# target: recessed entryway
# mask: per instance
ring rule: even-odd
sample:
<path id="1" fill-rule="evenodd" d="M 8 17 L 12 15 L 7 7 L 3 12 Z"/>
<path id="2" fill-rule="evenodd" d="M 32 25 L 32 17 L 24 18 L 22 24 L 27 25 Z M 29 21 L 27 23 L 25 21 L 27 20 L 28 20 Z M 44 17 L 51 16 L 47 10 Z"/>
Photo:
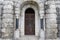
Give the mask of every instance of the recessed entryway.
<path id="1" fill-rule="evenodd" d="M 27 8 L 25 12 L 25 35 L 35 35 L 35 11 L 31 8 Z"/>
<path id="2" fill-rule="evenodd" d="M 40 36 L 41 24 L 40 24 L 40 15 L 39 15 L 39 9 L 38 9 L 39 7 L 38 7 L 38 4 L 36 2 L 33 3 L 33 2 L 27 2 L 26 4 L 24 3 L 25 5 L 21 5 L 21 10 L 20 10 L 21 12 L 20 12 L 20 18 L 19 18 L 19 22 L 20 23 L 19 26 L 20 27 L 19 30 L 20 30 L 20 37 L 21 37 L 21 40 L 38 40 L 38 37 L 41 37 L 41 35 Z M 33 5 L 33 4 L 35 4 Z M 31 4 L 32 3 L 32 4 Z M 36 5 L 37 5 L 37 6 Z"/>

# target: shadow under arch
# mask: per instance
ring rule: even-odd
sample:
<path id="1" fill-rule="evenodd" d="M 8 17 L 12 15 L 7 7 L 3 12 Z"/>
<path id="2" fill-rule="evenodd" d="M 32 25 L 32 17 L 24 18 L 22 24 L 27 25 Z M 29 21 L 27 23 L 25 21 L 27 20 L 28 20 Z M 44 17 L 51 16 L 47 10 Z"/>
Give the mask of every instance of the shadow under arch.
<path id="1" fill-rule="evenodd" d="M 25 13 L 35 13 L 35 10 L 31 8 L 27 8 L 25 11 Z"/>

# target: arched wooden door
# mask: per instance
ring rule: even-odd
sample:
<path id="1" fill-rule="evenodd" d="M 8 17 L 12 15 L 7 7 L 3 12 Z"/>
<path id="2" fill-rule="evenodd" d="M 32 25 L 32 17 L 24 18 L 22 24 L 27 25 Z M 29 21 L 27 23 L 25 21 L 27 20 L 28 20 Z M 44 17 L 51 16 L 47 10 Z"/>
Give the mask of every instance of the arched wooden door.
<path id="1" fill-rule="evenodd" d="M 35 13 L 33 9 L 32 8 L 28 8 L 27 10 L 26 8 L 25 15 L 25 35 L 35 35 Z"/>

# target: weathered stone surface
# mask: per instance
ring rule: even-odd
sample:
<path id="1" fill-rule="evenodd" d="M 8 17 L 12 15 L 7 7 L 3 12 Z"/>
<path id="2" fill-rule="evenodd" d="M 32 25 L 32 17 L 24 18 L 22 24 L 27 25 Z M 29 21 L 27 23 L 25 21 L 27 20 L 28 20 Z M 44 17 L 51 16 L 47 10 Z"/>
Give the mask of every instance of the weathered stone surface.
<path id="1" fill-rule="evenodd" d="M 20 12 L 21 11 L 16 11 L 14 12 L 19 14 Z"/>
<path id="2" fill-rule="evenodd" d="M 14 5 L 13 1 L 4 1 L 3 4 L 6 5 Z"/>
<path id="3" fill-rule="evenodd" d="M 2 13 L 2 5 L 0 5 L 0 17 Z"/>
<path id="4" fill-rule="evenodd" d="M 12 13 L 13 15 L 13 5 L 12 5 L 8 3 L 9 5 L 4 4 L 3 9 L 3 13 Z"/>
<path id="5" fill-rule="evenodd" d="M 0 20 L 2 18 L 0 14 Z"/>
<path id="6" fill-rule="evenodd" d="M 57 23 L 56 19 L 46 19 L 46 23 L 47 25 L 54 24 L 52 25 L 56 24 L 57 24 Z"/>
<path id="7" fill-rule="evenodd" d="M 2 26 L 3 28 L 8 27 L 13 27 L 14 23 L 13 25 L 13 19 L 3 19 L 2 22 Z"/>
<path id="8" fill-rule="evenodd" d="M 48 39 L 51 39 L 52 40 L 57 38 L 57 31 L 58 33 L 57 28 L 57 23 L 56 19 L 57 17 L 56 12 L 56 8 L 54 2 L 55 1 L 50 1 L 46 3 L 50 4 L 49 5 L 48 4 L 49 8 L 46 12 L 47 13 L 46 16 L 46 31 L 45 29 L 46 33 L 45 31 L 46 37 L 45 35 L 46 39 L 50 40 Z"/>
<path id="9" fill-rule="evenodd" d="M 13 26 L 13 21 L 16 21 L 16 20 L 13 20 L 13 13 L 15 13 L 16 15 L 15 15 L 16 18 L 20 18 L 20 12 L 21 10 L 20 10 L 20 5 L 23 4 L 24 2 L 26 2 L 26 1 L 30 1 L 30 0 L 4 0 L 3 2 L 0 2 L 1 5 L 3 3 L 3 15 L 2 18 L 3 20 L 2 20 L 2 38 L 6 38 L 4 40 L 10 40 L 8 38 L 12 38 L 13 37 L 13 33 L 14 31 L 13 31 L 15 27 L 14 27 L 15 25 Z M 33 1 L 33 4 L 34 2 L 37 2 L 38 5 L 39 6 L 39 10 L 38 9 L 39 13 L 41 14 L 39 15 L 40 19 L 46 18 L 46 27 L 45 28 L 46 28 L 46 30 L 44 30 L 46 32 L 46 39 L 45 40 L 56 40 L 57 37 L 57 27 L 58 25 L 57 25 L 57 22 L 60 23 L 60 21 L 58 21 L 56 20 L 57 16 L 56 16 L 56 8 L 55 8 L 56 6 L 55 6 L 55 3 L 54 3 L 55 1 L 52 2 L 52 0 L 46 2 L 48 3 L 49 6 L 49 9 L 46 11 L 46 15 L 44 11 L 44 8 L 45 6 L 44 5 L 45 2 L 44 2 L 45 0 L 31 0 L 31 1 Z M 20 37 L 21 38 L 21 40 L 27 40 L 28 39 L 28 40 L 32 40 L 32 39 L 35 40 L 35 35 L 34 38 L 33 37 L 29 37 L 27 36 L 27 37 L 25 36 L 25 37 Z M 1 11 L 1 6 L 0 6 L 0 15 L 2 11 Z M 24 20 L 23 17 L 21 16 L 22 20 L 19 21 L 21 21 Z M 13 10 L 13 5 L 14 5 L 15 10 Z M 20 25 L 19 27 L 21 26 L 21 24 L 24 24 L 24 23 L 19 24 Z M 19 29 L 21 33 L 21 29 L 23 29 L 23 28 Z M 36 38 L 38 38 L 38 39 L 36 39 L 36 40 L 39 40 L 39 38 L 37 37 Z M 1 23 L 1 20 L 0 20 L 0 23 Z M 37 28 L 37 30 L 39 29 Z M 24 30 L 22 30 L 22 31 L 24 31 Z M 22 32 L 24 34 L 24 32 Z M 1 19 L 1 16 L 0 16 Z M 38 31 L 37 32 L 39 33 Z M 19 14 L 17 15 L 17 14 Z M 23 25 L 22 26 L 23 27 Z M 40 32 L 40 33 L 42 33 Z M 0 0 L 1 1 L 1 0 Z M 24 4 L 25 5 L 25 4 Z M 60 4 L 59 4 L 60 5 Z M 31 7 L 31 6 L 30 6 Z M 57 6 L 58 7 L 58 6 Z M 60 6 L 59 6 L 60 7 Z M 18 16 L 19 15 L 19 16 Z M 58 18 L 59 19 L 59 18 Z M 57 22 L 56 21 L 57 21 Z M 19 23 L 20 23 L 20 22 Z M 38 26 L 38 25 L 37 25 Z M 60 25 L 59 25 L 60 26 Z M 1 30 L 0 30 L 1 31 Z M 26 37 L 26 38 L 25 38 Z M 10 39 L 11 40 L 11 39 Z M 16 39 L 17 40 L 17 39 Z M 19 40 L 20 40 L 20 39 Z"/>
<path id="10" fill-rule="evenodd" d="M 2 23 L 7 22 L 13 22 L 13 19 L 8 18 L 10 19 L 7 18 L 2 20 L 4 22 Z"/>
<path id="11" fill-rule="evenodd" d="M 15 14 L 16 18 L 19 18 L 20 12 L 20 8 L 15 8 Z"/>
<path id="12" fill-rule="evenodd" d="M 13 14 L 3 14 L 2 18 L 6 19 L 5 18 L 11 19 L 9 18 L 13 19 Z"/>
<path id="13" fill-rule="evenodd" d="M 20 7 L 20 4 L 16 3 L 18 4 L 15 4 L 16 9 L 17 8 Z"/>
<path id="14" fill-rule="evenodd" d="M 57 24 L 57 27 L 59 31 L 60 29 L 60 24 Z"/>
<path id="15" fill-rule="evenodd" d="M 57 34 L 57 38 L 58 36 L 60 39 L 60 29 Z"/>
<path id="16" fill-rule="evenodd" d="M 13 30 L 12 29 L 14 28 L 8 27 L 4 28 L 2 28 L 2 38 L 12 38 L 13 36 Z"/>
<path id="17" fill-rule="evenodd" d="M 48 25 L 46 25 L 46 28 L 54 28 L 52 29 L 57 28 L 57 24 L 48 23 Z"/>
<path id="18" fill-rule="evenodd" d="M 2 20 L 3 21 L 2 26 L 2 38 L 12 38 L 13 36 L 14 29 L 13 24 L 13 19 L 11 17 L 10 19 L 7 18 Z M 9 15 L 9 14 L 8 13 L 8 15 Z M 5 14 L 5 16 L 6 16 L 6 15 Z"/>
<path id="19" fill-rule="evenodd" d="M 51 5 L 50 3 L 50 9 L 53 9 L 53 12 L 55 8 L 56 8 L 54 4 Z"/>
<path id="20" fill-rule="evenodd" d="M 13 14 L 13 10 L 3 10 L 3 13 L 7 13 L 5 14 L 9 13 Z"/>
<path id="21" fill-rule="evenodd" d="M 57 38 L 57 34 L 52 34 L 54 33 L 50 34 L 46 34 L 46 39 L 56 39 Z M 47 35 L 48 35 L 48 36 L 47 37 Z"/>
<path id="22" fill-rule="evenodd" d="M 47 40 L 59 40 L 57 39 L 44 39 Z"/>
<path id="23" fill-rule="evenodd" d="M 18 8 L 15 8 L 15 11 L 20 11 L 20 10 L 19 6 Z"/>
<path id="24" fill-rule="evenodd" d="M 1 20 L 0 18 L 0 22 L 1 24 Z M 0 26 L 1 26 L 1 25 L 0 24 Z"/>
<path id="25" fill-rule="evenodd" d="M 45 17 L 44 16 L 44 10 L 40 11 L 42 10 L 39 11 L 40 17 L 41 18 Z"/>
<path id="26" fill-rule="evenodd" d="M 13 9 L 13 6 L 11 5 L 4 5 L 3 9 Z"/>
<path id="27" fill-rule="evenodd" d="M 2 27 L 13 27 L 13 22 L 8 23 L 10 22 L 8 22 L 4 22 L 6 23 L 2 23 Z"/>
<path id="28" fill-rule="evenodd" d="M 53 28 L 49 29 L 46 29 L 46 33 L 49 34 L 55 34 L 59 31 L 56 29 L 51 29 Z"/>
<path id="29" fill-rule="evenodd" d="M 51 12 L 50 14 L 46 14 L 46 18 L 49 18 L 54 19 L 55 18 L 56 20 L 57 16 L 54 12 L 53 15 Z"/>
<path id="30" fill-rule="evenodd" d="M 1 33 L 2 22 L 1 17 L 0 20 L 0 37 L 1 39 L 2 31 Z"/>
<path id="31" fill-rule="evenodd" d="M 53 14 L 53 13 L 57 13 L 56 12 L 55 8 L 53 11 L 53 9 L 49 9 L 45 12 Z"/>
<path id="32" fill-rule="evenodd" d="M 58 21 L 57 19 L 57 24 L 60 24 L 60 18 Z"/>

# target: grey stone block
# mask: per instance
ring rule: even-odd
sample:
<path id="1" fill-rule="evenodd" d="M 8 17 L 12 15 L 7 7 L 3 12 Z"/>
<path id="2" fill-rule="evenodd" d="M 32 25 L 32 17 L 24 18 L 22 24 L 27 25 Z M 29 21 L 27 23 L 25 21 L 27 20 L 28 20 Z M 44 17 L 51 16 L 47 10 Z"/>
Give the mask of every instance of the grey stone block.
<path id="1" fill-rule="evenodd" d="M 4 13 L 8 14 L 9 13 L 13 14 L 13 10 L 3 10 L 3 14 Z"/>
<path id="2" fill-rule="evenodd" d="M 2 27 L 13 27 L 13 23 L 10 22 L 9 25 L 6 21 L 5 23 L 2 23 Z"/>
<path id="3" fill-rule="evenodd" d="M 7 20 L 3 19 L 6 20 L 2 22 L 2 27 L 13 27 L 14 23 L 13 25 L 13 20 L 9 20 L 5 19 Z"/>
<path id="4" fill-rule="evenodd" d="M 2 18 L 1 14 L 0 16 L 0 20 Z"/>
<path id="5" fill-rule="evenodd" d="M 51 28 L 53 29 L 57 28 L 57 24 L 53 24 L 50 23 L 46 24 L 46 28 Z"/>
<path id="6" fill-rule="evenodd" d="M 14 12 L 17 13 L 19 14 L 20 12 L 20 10 Z"/>
<path id="7" fill-rule="evenodd" d="M 59 17 L 57 16 L 56 20 L 60 20 L 60 15 Z"/>
<path id="8" fill-rule="evenodd" d="M 13 1 L 4 1 L 3 4 L 6 5 L 14 5 Z"/>
<path id="9" fill-rule="evenodd" d="M 57 36 L 58 37 L 60 38 L 60 31 L 58 31 Z"/>
<path id="10" fill-rule="evenodd" d="M 0 16 L 2 13 L 2 7 L 0 7 Z"/>
<path id="11" fill-rule="evenodd" d="M 0 10 L 3 6 L 4 5 L 0 5 Z M 1 3 L 1 2 L 0 1 L 0 3 Z"/>
<path id="12" fill-rule="evenodd" d="M 13 14 L 3 14 L 2 18 L 5 18 L 3 19 L 7 18 L 10 19 L 8 18 L 12 19 L 11 18 L 13 19 Z"/>
<path id="13" fill-rule="evenodd" d="M 46 29 L 46 33 L 51 34 L 55 34 L 59 31 L 56 29 Z"/>
<path id="14" fill-rule="evenodd" d="M 20 7 L 20 4 L 15 4 L 15 6 L 16 8 Z"/>
<path id="15" fill-rule="evenodd" d="M 57 24 L 60 24 L 60 20 L 57 20 Z"/>
<path id="16" fill-rule="evenodd" d="M 2 8 L 5 9 L 13 9 L 13 6 L 11 5 L 6 5 Z"/>
<path id="17" fill-rule="evenodd" d="M 20 7 L 16 8 L 15 7 L 15 11 L 20 11 Z"/>
<path id="18" fill-rule="evenodd" d="M 44 34 L 46 35 L 45 38 L 48 39 L 56 39 L 57 38 L 57 34 L 52 34 L 54 33 L 50 34 Z"/>
<path id="19" fill-rule="evenodd" d="M 13 30 L 7 27 L 6 29 L 5 27 L 5 32 L 2 32 L 2 38 L 13 38 L 13 32 L 14 34 Z"/>
<path id="20" fill-rule="evenodd" d="M 0 18 L 0 26 L 1 28 L 2 21 Z"/>
<path id="21" fill-rule="evenodd" d="M 54 14 L 46 14 L 46 18 L 50 18 L 53 19 L 57 17 L 57 15 L 53 13 Z"/>
<path id="22" fill-rule="evenodd" d="M 60 26 L 57 26 L 57 30 L 59 31 L 60 30 Z"/>
<path id="23" fill-rule="evenodd" d="M 10 20 L 10 18 L 7 18 L 2 20 L 4 22 L 2 23 L 7 22 L 13 22 L 13 21 L 12 17 Z"/>
<path id="24" fill-rule="evenodd" d="M 3 2 L 0 0 L 0 1 L 0 6 Z"/>
<path id="25" fill-rule="evenodd" d="M 44 39 L 47 40 L 59 40 L 57 39 Z"/>
<path id="26" fill-rule="evenodd" d="M 46 29 L 45 34 L 46 39 L 56 39 L 57 37 L 57 31 L 58 33 L 57 29 Z"/>
<path id="27" fill-rule="evenodd" d="M 50 18 L 52 19 L 48 18 L 50 19 L 47 18 L 46 20 L 46 24 L 56 24 L 57 22 L 56 18 Z"/>

